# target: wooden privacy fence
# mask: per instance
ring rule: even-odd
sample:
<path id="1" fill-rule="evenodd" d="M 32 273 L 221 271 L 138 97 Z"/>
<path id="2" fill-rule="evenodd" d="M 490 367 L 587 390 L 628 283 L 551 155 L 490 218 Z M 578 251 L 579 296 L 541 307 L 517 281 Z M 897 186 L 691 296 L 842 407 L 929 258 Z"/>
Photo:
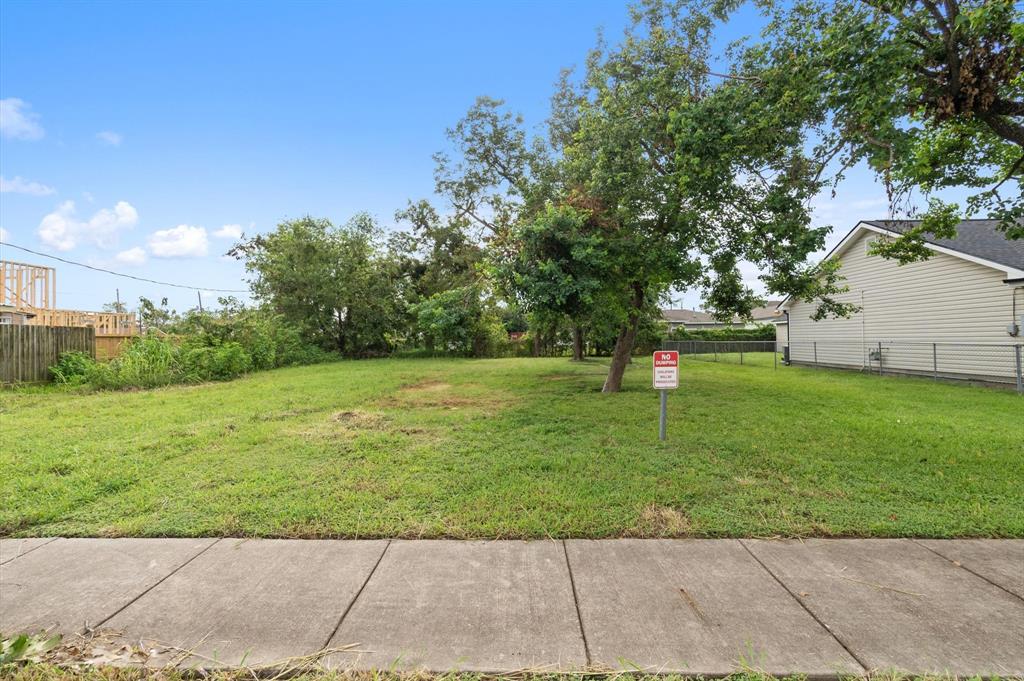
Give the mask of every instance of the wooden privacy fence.
<path id="1" fill-rule="evenodd" d="M 95 353 L 96 359 L 103 361 L 113 359 L 120 355 L 125 343 L 140 336 L 134 335 L 96 335 L 95 340 Z"/>
<path id="2" fill-rule="evenodd" d="M 56 363 L 62 353 L 72 351 L 81 351 L 95 357 L 95 329 L 86 327 L 53 327 L 22 325 L 5 325 L 0 325 L 0 383 L 39 382 L 50 380 L 49 366 Z"/>

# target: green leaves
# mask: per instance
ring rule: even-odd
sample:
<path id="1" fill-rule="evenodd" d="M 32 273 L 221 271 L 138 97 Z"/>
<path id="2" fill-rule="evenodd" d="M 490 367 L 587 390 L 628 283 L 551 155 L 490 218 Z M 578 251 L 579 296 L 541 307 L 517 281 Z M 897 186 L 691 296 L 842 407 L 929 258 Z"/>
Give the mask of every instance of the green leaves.
<path id="1" fill-rule="evenodd" d="M 368 214 L 358 214 L 341 227 L 335 227 L 327 220 L 308 217 L 280 223 L 274 232 L 257 236 L 236 246 L 231 253 L 245 261 L 246 269 L 256 277 L 250 283 L 255 294 L 286 319 L 299 327 L 306 338 L 324 347 L 349 356 L 364 356 L 388 351 L 401 320 L 401 285 L 397 261 L 379 243 L 381 229 Z"/>
<path id="2" fill-rule="evenodd" d="M 508 338 L 492 300 L 488 298 L 480 285 L 475 284 L 440 292 L 413 306 L 410 310 L 415 319 L 417 332 L 428 349 L 468 356 L 488 356 Z"/>
<path id="3" fill-rule="evenodd" d="M 1021 4 L 1006 0 L 931 3 L 917 0 L 884 3 L 871 0 L 856 3 L 803 0 L 791 6 L 771 5 L 772 19 L 762 43 L 748 47 L 741 60 L 765 87 L 766 103 L 780 115 L 790 115 L 793 101 L 806 102 L 807 108 L 798 111 L 807 130 L 817 130 L 824 141 L 815 151 L 815 161 L 821 164 L 823 174 L 838 182 L 846 169 L 864 160 L 886 185 L 892 206 L 902 205 L 917 191 L 930 198 L 932 193 L 955 186 L 979 189 L 965 204 L 969 215 L 986 215 L 1000 221 L 1009 238 L 1022 236 L 1021 158 L 1024 152 L 1024 47 Z M 922 218 L 934 224 L 934 215 L 930 209 Z"/>
<path id="4" fill-rule="evenodd" d="M 61 635 L 48 637 L 44 634 L 36 635 L 22 634 L 10 638 L 4 637 L 0 642 L 0 670 L 5 665 L 27 661 L 37 661 L 45 654 L 61 643 Z"/>
<path id="5" fill-rule="evenodd" d="M 591 312 L 596 295 L 604 286 L 610 271 L 612 255 L 598 225 L 591 221 L 589 213 L 570 206 L 548 206 L 531 221 L 518 224 L 510 230 L 504 247 L 492 250 L 491 270 L 502 289 L 525 311 L 564 315 L 578 321 Z"/>

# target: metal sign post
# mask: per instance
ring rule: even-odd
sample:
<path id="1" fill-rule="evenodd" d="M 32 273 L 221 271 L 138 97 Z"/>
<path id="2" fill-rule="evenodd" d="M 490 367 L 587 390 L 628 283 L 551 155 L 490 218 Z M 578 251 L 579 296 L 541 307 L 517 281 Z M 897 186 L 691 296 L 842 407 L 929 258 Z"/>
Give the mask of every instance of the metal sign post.
<path id="1" fill-rule="evenodd" d="M 663 441 L 666 439 L 667 427 L 667 390 L 678 389 L 678 373 L 679 355 L 677 351 L 656 351 L 653 356 L 653 388 L 660 391 L 660 408 L 659 439 Z"/>

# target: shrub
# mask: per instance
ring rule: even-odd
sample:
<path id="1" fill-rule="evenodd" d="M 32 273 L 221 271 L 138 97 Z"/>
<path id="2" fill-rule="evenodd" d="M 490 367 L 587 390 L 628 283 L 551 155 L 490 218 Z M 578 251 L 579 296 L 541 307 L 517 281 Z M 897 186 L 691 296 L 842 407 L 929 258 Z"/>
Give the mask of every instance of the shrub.
<path id="1" fill-rule="evenodd" d="M 97 362 L 89 354 L 79 351 L 63 352 L 57 363 L 49 367 L 50 374 L 57 383 L 73 385 L 79 385 L 85 383 L 91 369 Z"/>
<path id="2" fill-rule="evenodd" d="M 669 339 L 674 340 L 737 341 L 774 341 L 776 337 L 776 327 L 772 324 L 762 324 L 752 329 L 744 328 L 702 329 L 689 330 L 684 328 L 679 328 L 669 334 Z"/>
<path id="3" fill-rule="evenodd" d="M 140 337 L 127 343 L 119 356 L 108 363 L 94 363 L 87 375 L 87 381 L 95 387 L 113 389 L 129 387 L 154 387 L 178 382 L 182 379 L 182 374 L 178 348 L 170 340 L 154 337 Z"/>
<path id="4" fill-rule="evenodd" d="M 231 299 L 221 299 L 225 306 L 223 310 L 212 312 L 190 311 L 170 329 L 186 339 L 186 344 L 192 347 L 209 346 L 215 347 L 230 342 L 238 343 L 251 358 L 251 369 L 256 370 L 320 362 L 335 358 L 336 354 L 325 351 L 304 339 L 299 328 L 287 322 L 285 318 L 265 308 L 246 308 Z"/>
<path id="5" fill-rule="evenodd" d="M 504 351 L 503 347 L 507 342 L 507 334 L 498 315 L 484 295 L 478 284 L 442 291 L 412 306 L 409 310 L 415 319 L 417 333 L 431 353 L 436 349 L 442 352 L 458 355 L 482 357 L 491 356 Z"/>
<path id="6" fill-rule="evenodd" d="M 213 346 L 196 346 L 183 348 L 182 363 L 182 369 L 186 379 L 195 381 L 228 380 L 248 372 L 253 369 L 253 359 L 240 344 L 233 342 L 228 342 Z"/>
<path id="7" fill-rule="evenodd" d="M 324 350 L 305 341 L 297 328 L 286 323 L 283 318 L 264 309 L 249 309 L 235 305 L 216 313 L 193 311 L 165 326 L 176 336 L 144 336 L 133 339 L 124 346 L 119 356 L 107 363 L 98 362 L 85 353 L 66 353 L 49 369 L 56 382 L 75 385 L 86 384 L 98 389 L 148 388 L 176 383 L 232 379 L 249 371 L 323 362 L 338 358 L 336 354 Z"/>

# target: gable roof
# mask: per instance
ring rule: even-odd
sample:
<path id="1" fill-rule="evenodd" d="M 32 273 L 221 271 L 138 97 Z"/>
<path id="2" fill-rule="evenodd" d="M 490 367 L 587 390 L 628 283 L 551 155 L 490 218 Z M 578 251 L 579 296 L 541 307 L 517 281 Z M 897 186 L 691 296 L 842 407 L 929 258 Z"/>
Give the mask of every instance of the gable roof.
<path id="1" fill-rule="evenodd" d="M 999 222 L 992 220 L 964 220 L 957 224 L 957 236 L 952 239 L 938 239 L 925 234 L 923 243 L 932 250 L 964 259 L 1006 273 L 1007 281 L 1024 279 L 1024 240 L 1010 240 L 996 228 Z M 865 230 L 897 236 L 912 228 L 920 225 L 922 221 L 910 220 L 875 220 L 859 222 L 826 256 L 823 261 L 841 256 L 850 246 L 858 235 Z M 778 304 L 778 309 L 784 309 L 792 296 L 788 296 Z"/>
<path id="2" fill-rule="evenodd" d="M 751 310 L 751 319 L 755 321 L 760 320 L 771 320 L 781 315 L 777 310 L 778 305 L 783 301 L 780 300 L 768 300 L 764 306 L 756 307 Z"/>
<path id="3" fill-rule="evenodd" d="M 663 309 L 662 312 L 663 319 L 670 322 L 691 323 L 715 323 L 713 316 L 709 313 L 687 309 Z"/>
<path id="4" fill-rule="evenodd" d="M 733 316 L 731 320 L 725 322 L 715 319 L 712 313 L 687 309 L 662 309 L 662 318 L 666 321 L 687 324 L 735 324 L 744 322 L 739 316 Z M 764 320 L 773 320 L 780 315 L 776 307 L 783 301 L 775 300 L 767 300 L 765 306 L 756 307 L 752 309 L 750 318 L 755 321 Z"/>
<path id="5" fill-rule="evenodd" d="M 1024 270 L 1024 240 L 1011 240 L 1006 238 L 1005 234 L 997 229 L 998 222 L 994 220 L 964 220 L 957 225 L 957 236 L 952 239 L 939 239 L 925 235 L 925 242 L 1012 268 Z M 901 234 L 920 225 L 921 221 L 865 220 L 865 224 Z"/>

